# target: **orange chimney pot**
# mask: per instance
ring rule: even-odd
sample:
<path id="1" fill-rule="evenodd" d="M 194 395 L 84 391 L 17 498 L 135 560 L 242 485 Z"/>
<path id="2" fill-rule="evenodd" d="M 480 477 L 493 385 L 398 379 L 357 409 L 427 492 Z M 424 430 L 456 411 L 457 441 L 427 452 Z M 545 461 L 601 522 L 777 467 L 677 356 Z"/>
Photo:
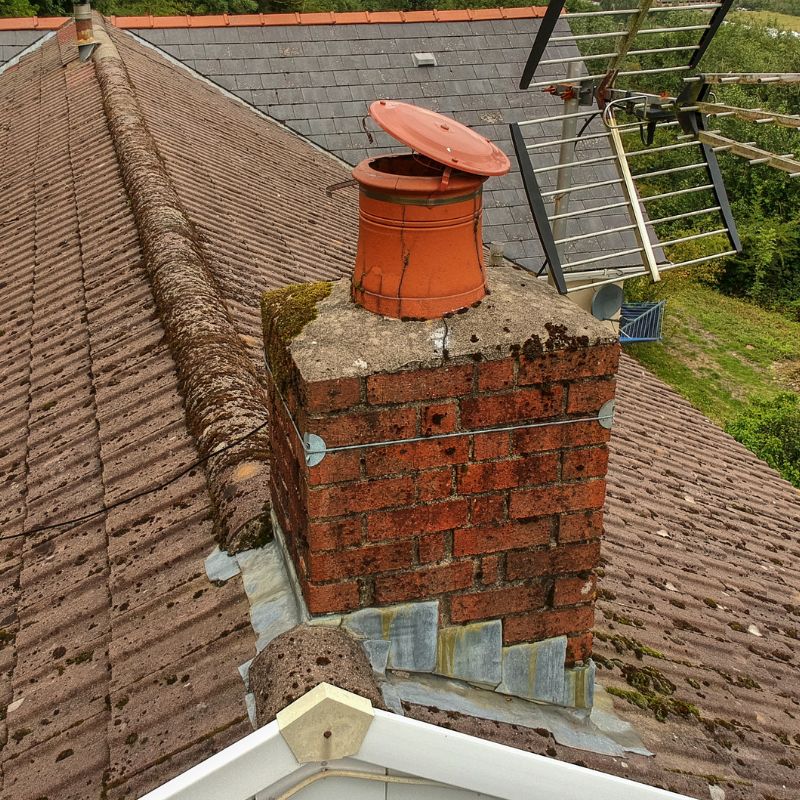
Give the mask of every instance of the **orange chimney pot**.
<path id="1" fill-rule="evenodd" d="M 369 113 L 382 128 L 416 152 L 365 159 L 352 170 L 360 189 L 359 211 L 360 219 L 358 248 L 352 282 L 353 301 L 374 313 L 394 318 L 433 319 L 474 304 L 486 295 L 482 234 L 482 186 L 489 176 L 506 174 L 511 166 L 506 156 L 492 143 L 462 124 L 426 109 L 392 101 L 376 101 Z"/>

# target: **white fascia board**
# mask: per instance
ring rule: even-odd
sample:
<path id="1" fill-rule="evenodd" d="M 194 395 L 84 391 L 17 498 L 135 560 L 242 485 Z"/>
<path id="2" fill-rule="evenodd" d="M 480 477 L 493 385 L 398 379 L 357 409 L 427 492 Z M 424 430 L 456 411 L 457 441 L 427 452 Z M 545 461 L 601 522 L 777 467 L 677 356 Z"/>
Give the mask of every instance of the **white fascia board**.
<path id="1" fill-rule="evenodd" d="M 691 800 L 684 796 L 604 773 L 573 765 L 379 710 L 375 710 L 375 716 L 362 745 L 355 758 L 366 765 L 428 779 L 443 784 L 508 800 L 584 800 L 589 797 L 595 800 Z M 353 769 L 353 761 L 349 759 L 318 764 L 299 765 L 280 734 L 277 722 L 272 722 L 141 798 L 148 800 L 247 800 L 279 784 L 284 790 L 312 772 L 323 769 Z"/>
<path id="2" fill-rule="evenodd" d="M 278 782 L 301 768 L 280 733 L 277 721 L 273 721 L 142 797 L 143 800 L 248 800 L 264 789 Z"/>
<path id="3" fill-rule="evenodd" d="M 382 765 L 388 769 L 430 779 L 441 783 L 508 800 L 584 800 L 692 800 L 687 797 L 605 773 L 581 767 L 385 712 L 376 709 L 375 718 L 357 755 L 360 760 Z"/>

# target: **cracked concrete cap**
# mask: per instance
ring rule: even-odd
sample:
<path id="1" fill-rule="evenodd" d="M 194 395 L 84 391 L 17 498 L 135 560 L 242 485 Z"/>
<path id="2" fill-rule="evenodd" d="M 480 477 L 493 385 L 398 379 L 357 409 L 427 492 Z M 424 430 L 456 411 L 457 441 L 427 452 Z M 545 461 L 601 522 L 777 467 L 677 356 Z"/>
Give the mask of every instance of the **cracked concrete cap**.
<path id="1" fill-rule="evenodd" d="M 446 318 L 427 321 L 405 321 L 378 316 L 355 305 L 350 298 L 349 281 L 335 282 L 329 296 L 317 304 L 318 316 L 291 342 L 290 351 L 306 381 L 316 381 L 439 365 L 444 358 L 453 363 L 481 358 L 487 360 L 500 359 L 519 347 L 541 352 L 612 342 L 617 339 L 604 325 L 527 271 L 505 264 L 498 267 L 487 267 L 487 280 L 491 294 L 474 307 Z"/>

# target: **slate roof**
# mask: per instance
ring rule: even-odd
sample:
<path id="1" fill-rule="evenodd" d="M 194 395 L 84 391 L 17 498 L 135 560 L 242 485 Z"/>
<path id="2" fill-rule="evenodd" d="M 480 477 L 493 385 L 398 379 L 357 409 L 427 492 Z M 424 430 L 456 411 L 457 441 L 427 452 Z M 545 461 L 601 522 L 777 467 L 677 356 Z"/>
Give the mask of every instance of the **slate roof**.
<path id="1" fill-rule="evenodd" d="M 659 686 L 666 719 L 619 698 L 615 710 L 635 725 L 657 757 L 612 760 L 562 748 L 537 732 L 413 710 L 420 717 L 706 799 L 717 784 L 727 799 L 789 800 L 800 794 L 797 659 L 800 618 L 800 494 L 636 363 L 623 357 L 618 385 L 619 409 L 611 441 L 604 560 L 597 620 L 600 681 L 630 691 L 634 680 L 646 696 Z M 193 397 L 186 394 L 185 363 L 170 334 L 174 322 L 150 287 L 147 230 L 131 194 L 131 173 L 94 64 L 78 63 L 73 30 L 69 27 L 0 76 L 1 196 L 18 198 L 18 213 L 5 220 L 0 252 L 5 292 L 0 298 L 0 391 L 5 409 L 0 434 L 0 537 L 103 507 L 174 475 L 198 458 L 191 436 Z M 3 595 L 0 646 L 0 743 L 0 795 L 21 799 L 137 796 L 249 732 L 237 666 L 254 654 L 245 598 L 238 578 L 216 587 L 203 574 L 203 560 L 213 545 L 214 500 L 200 468 L 165 487 L 75 526 L 0 541 L 0 591 Z M 194 241 L 255 369 L 261 361 L 257 297 L 265 287 L 349 273 L 354 254 L 356 209 L 352 192 L 327 199 L 323 187 L 347 177 L 342 164 L 120 32 L 110 31 L 165 173 L 196 235 Z"/>
<path id="2" fill-rule="evenodd" d="M 226 27 L 179 27 L 182 18 L 171 18 L 165 27 L 140 27 L 143 18 L 118 18 L 117 22 L 238 96 L 353 165 L 369 155 L 405 149 L 366 118 L 370 102 L 384 97 L 418 104 L 449 115 L 494 141 L 512 158 L 512 172 L 503 178 L 490 180 L 485 186 L 484 240 L 504 243 L 506 256 L 529 268 L 540 269 L 543 259 L 510 138 L 508 122 L 563 114 L 563 102 L 541 91 L 519 91 L 518 82 L 544 8 L 513 9 L 520 18 L 503 19 L 499 9 L 485 9 L 484 19 L 469 20 L 447 17 L 434 21 L 433 11 L 394 17 L 394 22 L 380 22 L 389 15 L 336 15 L 313 14 L 315 24 L 276 25 L 286 14 L 263 25 L 233 25 Z M 571 261 L 594 256 L 612 249 L 636 248 L 634 236 L 628 231 L 597 238 L 580 239 L 566 246 Z M 630 224 L 628 216 L 617 209 L 569 222 L 568 234 L 586 234 Z M 573 195 L 572 210 L 622 201 L 619 187 L 611 185 Z M 617 179 L 612 163 L 576 168 L 573 179 L 584 184 Z M 576 149 L 582 161 L 611 154 L 607 143 L 589 139 Z M 560 121 L 527 129 L 531 140 L 560 136 Z M 573 44 L 549 46 L 545 58 L 569 57 L 579 54 Z M 438 67 L 414 67 L 413 53 L 430 52 L 436 56 Z M 536 152 L 536 167 L 555 165 L 558 149 Z M 616 258 L 612 266 L 640 265 L 638 254 Z M 542 190 L 555 189 L 555 172 L 540 175 Z M 602 122 L 594 119 L 586 133 L 602 132 Z M 561 35 L 570 33 L 564 20 L 555 29 Z M 542 76 L 563 74 L 556 65 Z"/>
<path id="3" fill-rule="evenodd" d="M 5 31 L 0 29 L 0 66 L 9 61 L 46 34 L 33 30 L 21 30 Z"/>

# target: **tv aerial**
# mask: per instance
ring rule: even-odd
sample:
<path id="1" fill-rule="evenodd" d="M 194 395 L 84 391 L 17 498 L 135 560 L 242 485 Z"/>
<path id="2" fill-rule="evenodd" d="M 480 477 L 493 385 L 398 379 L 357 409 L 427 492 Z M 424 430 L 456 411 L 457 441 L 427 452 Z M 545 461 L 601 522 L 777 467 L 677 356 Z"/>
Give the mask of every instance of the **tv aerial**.
<path id="1" fill-rule="evenodd" d="M 561 294 L 614 284 L 629 278 L 648 275 L 656 282 L 666 270 L 698 265 L 741 252 L 742 247 L 716 154 L 725 151 L 757 164 L 765 164 L 800 179 L 800 161 L 792 154 L 775 154 L 750 141 L 742 142 L 710 126 L 719 118 L 731 117 L 759 128 L 771 124 L 800 130 L 800 117 L 717 102 L 714 94 L 724 86 L 775 86 L 800 84 L 800 74 L 704 73 L 697 67 L 734 1 L 674 3 L 669 0 L 629 0 L 630 7 L 562 14 L 566 0 L 550 0 L 522 74 L 520 89 L 538 89 L 564 102 L 552 105 L 543 116 L 509 125 L 533 220 L 541 241 L 550 279 Z M 672 262 L 666 255 L 676 245 L 690 246 L 690 257 Z M 563 47 L 568 54 L 559 58 L 543 58 L 551 46 Z M 681 150 L 676 166 L 664 165 L 664 155 Z M 692 220 L 693 229 L 680 231 L 682 221 Z M 665 201 L 673 205 L 669 213 L 661 214 Z"/>

